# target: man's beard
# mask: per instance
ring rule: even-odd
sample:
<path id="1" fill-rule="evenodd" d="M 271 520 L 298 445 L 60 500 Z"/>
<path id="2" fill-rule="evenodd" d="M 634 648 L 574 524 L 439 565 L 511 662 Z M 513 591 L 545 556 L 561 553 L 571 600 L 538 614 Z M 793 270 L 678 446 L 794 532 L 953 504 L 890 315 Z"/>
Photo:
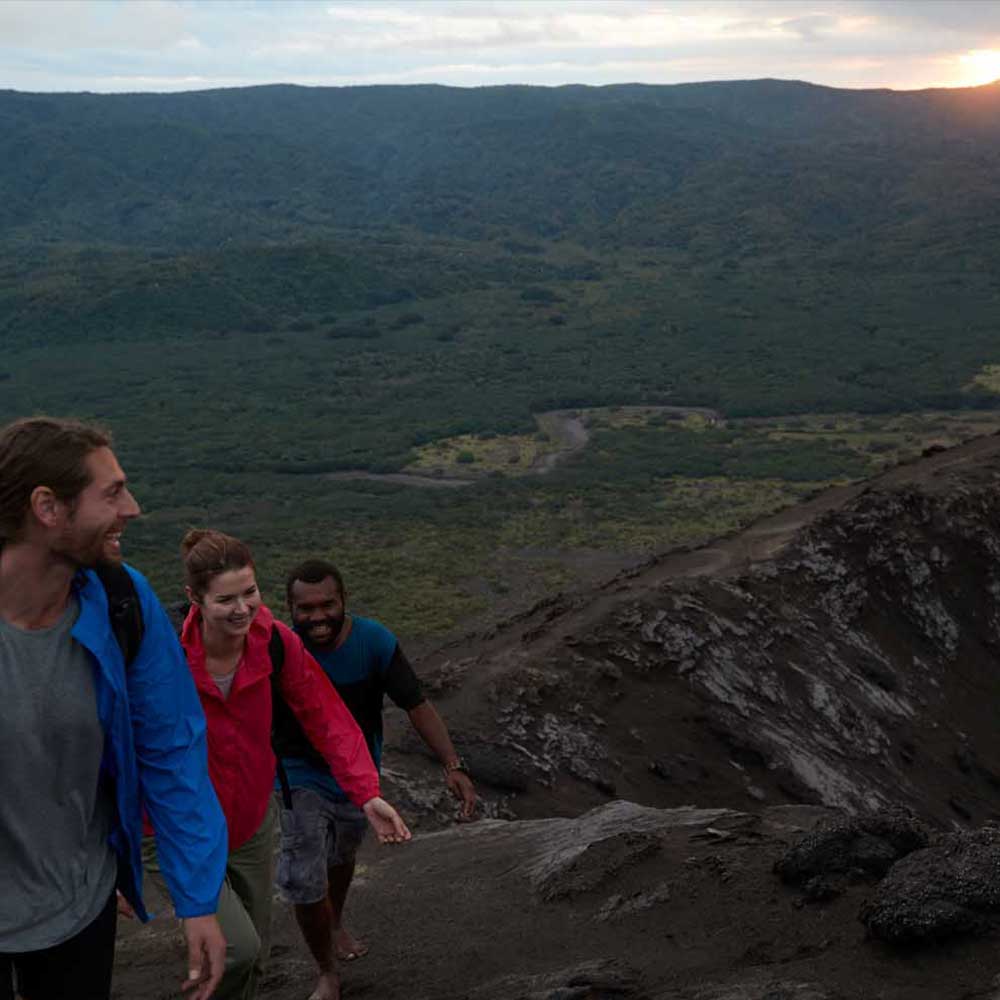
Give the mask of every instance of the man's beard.
<path id="1" fill-rule="evenodd" d="M 121 551 L 109 551 L 106 529 L 98 529 L 85 538 L 74 537 L 72 532 L 67 532 L 55 545 L 54 552 L 76 568 L 92 569 L 99 565 L 117 566 L 123 562 Z"/>
<path id="2" fill-rule="evenodd" d="M 343 628 L 346 615 L 331 616 L 318 621 L 295 623 L 294 629 L 306 643 L 321 647 L 327 647 L 335 644 Z M 314 631 L 324 628 L 329 630 L 321 640 L 313 638 Z"/>

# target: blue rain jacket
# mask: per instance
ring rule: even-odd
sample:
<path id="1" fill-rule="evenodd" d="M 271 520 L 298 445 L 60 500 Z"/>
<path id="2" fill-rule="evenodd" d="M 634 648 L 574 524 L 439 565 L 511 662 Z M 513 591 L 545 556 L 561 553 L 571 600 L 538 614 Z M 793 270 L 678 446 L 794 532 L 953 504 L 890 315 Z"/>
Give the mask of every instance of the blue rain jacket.
<path id="1" fill-rule="evenodd" d="M 228 839 L 225 820 L 209 778 L 205 719 L 191 675 L 173 627 L 145 578 L 131 567 L 126 567 L 135 582 L 144 624 L 143 639 L 136 658 L 127 669 L 109 621 L 106 591 L 93 571 L 81 570 L 73 581 L 81 611 L 71 634 L 92 654 L 99 716 L 106 737 L 101 776 L 113 785 L 116 816 L 110 842 L 118 858 L 118 887 L 143 921 L 149 918 L 142 901 L 141 845 L 144 809 L 156 831 L 159 861 L 179 918 L 215 914 L 226 865 Z"/>

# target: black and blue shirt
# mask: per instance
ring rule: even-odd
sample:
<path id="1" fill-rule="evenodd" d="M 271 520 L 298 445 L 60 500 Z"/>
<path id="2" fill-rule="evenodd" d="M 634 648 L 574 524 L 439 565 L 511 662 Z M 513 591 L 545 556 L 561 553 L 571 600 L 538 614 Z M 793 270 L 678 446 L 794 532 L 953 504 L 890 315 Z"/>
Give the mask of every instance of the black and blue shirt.
<path id="1" fill-rule="evenodd" d="M 380 768 L 383 739 L 382 713 L 384 694 L 406 712 L 423 703 L 424 698 L 419 681 L 392 632 L 377 621 L 352 616 L 350 632 L 341 647 L 329 651 L 319 650 L 304 640 L 307 650 L 316 659 L 332 682 L 361 729 L 376 767 Z M 310 787 L 337 801 L 349 800 L 329 771 L 304 758 L 282 757 L 291 787 Z"/>

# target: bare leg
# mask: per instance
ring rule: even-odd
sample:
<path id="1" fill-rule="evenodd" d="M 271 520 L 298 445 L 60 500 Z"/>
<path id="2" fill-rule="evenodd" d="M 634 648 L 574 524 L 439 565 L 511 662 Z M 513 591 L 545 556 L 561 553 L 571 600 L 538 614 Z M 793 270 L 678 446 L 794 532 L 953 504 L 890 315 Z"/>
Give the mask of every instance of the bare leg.
<path id="1" fill-rule="evenodd" d="M 338 958 L 347 961 L 364 956 L 368 951 L 368 946 L 362 941 L 354 937 L 343 925 L 343 913 L 347 895 L 354 875 L 355 863 L 353 858 L 349 863 L 328 867 L 328 896 L 331 908 L 333 937 L 334 944 Z"/>
<path id="2" fill-rule="evenodd" d="M 304 905 L 298 904 L 294 906 L 295 916 L 307 945 L 319 968 L 319 981 L 309 1000 L 340 1000 L 340 980 L 335 952 L 333 945 L 333 916 L 330 900 L 328 896 L 315 903 Z"/>

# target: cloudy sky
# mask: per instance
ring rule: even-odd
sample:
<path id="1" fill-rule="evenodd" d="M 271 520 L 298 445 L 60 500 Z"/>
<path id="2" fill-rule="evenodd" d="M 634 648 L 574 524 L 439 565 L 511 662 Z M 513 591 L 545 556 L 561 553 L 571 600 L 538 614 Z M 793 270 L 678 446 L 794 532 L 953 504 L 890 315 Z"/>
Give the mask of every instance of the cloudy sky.
<path id="1" fill-rule="evenodd" d="M 654 83 L 769 77 L 806 80 L 831 86 L 911 88 L 976 85 L 1000 78 L 1000 2 L 996 0 L 529 0 L 45 0 L 0 0 L 0 88 L 36 91 L 171 91 L 282 82 L 316 85 L 437 83 L 464 86 L 516 83 L 540 84 L 641 82 Z"/>

